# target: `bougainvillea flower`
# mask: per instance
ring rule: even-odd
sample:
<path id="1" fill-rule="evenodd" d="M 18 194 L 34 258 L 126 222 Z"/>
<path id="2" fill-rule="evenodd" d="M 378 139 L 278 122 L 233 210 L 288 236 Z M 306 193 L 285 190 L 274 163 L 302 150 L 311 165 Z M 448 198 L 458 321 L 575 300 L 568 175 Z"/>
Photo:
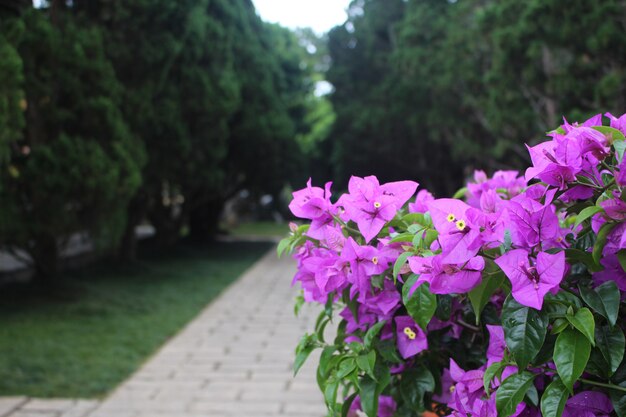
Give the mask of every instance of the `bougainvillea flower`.
<path id="1" fill-rule="evenodd" d="M 310 179 L 308 179 L 306 188 L 293 192 L 293 199 L 288 206 L 294 216 L 305 219 L 311 219 L 311 224 L 306 234 L 316 239 L 323 239 L 326 226 L 332 225 L 333 220 L 333 216 L 336 212 L 336 209 L 330 200 L 331 196 L 331 182 L 326 183 L 325 188 L 313 187 Z"/>
<path id="2" fill-rule="evenodd" d="M 594 282 L 598 285 L 608 281 L 614 281 L 619 289 L 623 292 L 626 292 L 626 273 L 620 263 L 616 254 L 607 254 L 599 261 L 604 268 L 602 271 L 596 272 L 592 275 Z"/>
<path id="3" fill-rule="evenodd" d="M 622 133 L 626 135 L 626 114 L 623 115 L 618 118 L 607 112 L 607 113 L 604 114 L 609 118 L 610 122 L 610 127 L 614 128 L 621 131 Z M 600 124 L 597 125 L 601 125 L 601 122 Z"/>
<path id="4" fill-rule="evenodd" d="M 617 167 L 617 171 L 615 176 L 615 180 L 617 184 L 623 187 L 626 186 L 626 158 L 622 158 L 622 160 Z"/>
<path id="5" fill-rule="evenodd" d="M 410 290 L 410 294 L 420 285 L 425 282 L 430 283 L 430 291 L 435 294 L 441 294 L 464 293 L 468 292 L 480 283 L 481 279 L 481 272 L 484 268 L 485 264 L 483 258 L 479 256 L 471 258 L 463 264 L 443 264 L 442 255 L 437 255 L 432 257 L 411 257 L 408 259 L 411 270 L 415 273 L 419 275 L 419 278 Z"/>
<path id="6" fill-rule="evenodd" d="M 363 178 L 352 176 L 349 182 L 349 194 L 341 198 L 341 203 L 350 219 L 356 222 L 359 229 L 368 243 L 381 231 L 385 224 L 393 218 L 398 210 L 407 202 L 417 189 L 418 183 L 411 181 L 405 181 L 393 182 L 380 185 L 376 177 L 370 176 Z"/>
<path id="7" fill-rule="evenodd" d="M 559 196 L 559 200 L 567 203 L 572 202 L 579 200 L 584 200 L 588 199 L 592 197 L 594 193 L 594 189 L 592 187 L 583 185 L 576 185 L 576 186 L 568 188 L 568 190 L 563 193 Z"/>
<path id="8" fill-rule="evenodd" d="M 454 199 L 439 199 L 428 203 L 429 212 L 433 220 L 433 224 L 439 233 L 438 241 L 441 245 L 444 262 L 452 264 L 456 263 L 459 264 L 467 261 L 476 255 L 481 246 L 480 235 L 480 230 L 478 226 L 471 223 L 468 219 L 467 212 L 471 207 L 460 200 Z"/>
<path id="9" fill-rule="evenodd" d="M 395 414 L 397 406 L 395 401 L 391 396 L 381 395 L 378 400 L 378 404 L 377 417 L 391 417 Z M 362 412 L 362 407 L 361 403 L 360 396 L 357 395 L 354 399 L 350 407 L 350 410 L 347 415 L 349 417 L 358 417 L 360 414 L 357 413 L 357 411 Z"/>
<path id="10" fill-rule="evenodd" d="M 344 308 L 339 314 L 346 322 L 346 342 L 349 343 L 353 341 L 360 341 L 362 340 L 358 337 L 353 334 L 358 331 L 365 331 L 374 324 L 375 324 L 378 319 L 376 315 L 368 311 L 366 307 L 360 304 L 357 309 L 357 313 L 356 317 L 348 307 Z"/>
<path id="11" fill-rule="evenodd" d="M 536 261 L 531 263 L 528 252 L 522 249 L 517 249 L 508 252 L 496 259 L 495 262 L 504 272 L 509 279 L 512 285 L 512 295 L 516 301 L 523 305 L 540 310 L 542 306 L 544 297 L 549 292 L 558 288 L 563 278 L 566 271 L 565 260 L 565 252 L 560 252 L 553 254 L 549 254 L 545 252 L 540 252 L 537 256 Z"/>
<path id="12" fill-rule="evenodd" d="M 344 261 L 334 252 L 326 250 L 322 251 L 316 251 L 316 256 L 311 256 L 303 260 L 303 269 L 310 271 L 314 275 L 316 284 L 319 288 L 321 293 L 326 295 L 334 291 L 340 291 L 347 286 L 348 282 L 347 275 L 349 271 L 348 264 Z"/>
<path id="13" fill-rule="evenodd" d="M 492 204 L 502 199 L 503 196 L 510 198 L 516 196 L 525 188 L 527 184 L 524 178 L 519 176 L 518 171 L 496 171 L 490 179 L 483 171 L 475 171 L 474 176 L 474 182 L 467 183 L 467 203 L 472 207 L 485 209 L 484 205 L 487 199 Z M 485 194 L 489 194 L 489 199 L 485 198 Z M 486 212 L 495 212 L 490 209 Z"/>
<path id="14" fill-rule="evenodd" d="M 428 349 L 428 343 L 426 335 L 410 316 L 397 316 L 395 319 L 396 328 L 397 346 L 401 356 L 405 359 L 416 355 L 424 350 Z"/>
<path id="15" fill-rule="evenodd" d="M 307 182 L 307 187 L 301 190 L 296 191 L 292 193 L 293 199 L 289 205 L 291 212 L 297 217 L 307 219 L 314 219 L 323 216 L 327 211 L 330 204 L 330 188 L 333 183 L 329 182 L 325 185 L 325 189 L 312 186 L 312 181 L 310 178 Z"/>
<path id="16" fill-rule="evenodd" d="M 432 194 L 428 191 L 424 189 L 418 192 L 414 203 L 409 203 L 408 208 L 409 212 L 414 213 L 424 213 L 428 210 L 427 203 L 435 200 Z"/>
<path id="17" fill-rule="evenodd" d="M 351 296 L 353 299 L 357 292 L 360 293 L 359 301 L 362 301 L 367 291 L 371 288 L 371 276 L 380 274 L 386 270 L 391 259 L 383 252 L 372 246 L 364 245 L 360 245 L 350 236 L 345 243 L 341 257 L 343 261 L 349 262 L 351 271 L 349 275 L 349 280 L 353 285 L 351 288 Z"/>
<path id="18" fill-rule="evenodd" d="M 547 249 L 558 246 L 563 239 L 565 231 L 560 229 L 559 220 L 553 205 L 549 204 L 544 205 L 524 195 L 521 195 L 507 202 L 506 209 L 513 244 L 518 247 L 531 248 L 541 244 L 543 249 Z"/>
<path id="19" fill-rule="evenodd" d="M 395 310 L 400 307 L 401 300 L 401 296 L 392 281 L 386 278 L 383 282 L 383 289 L 374 288 L 364 292 L 365 296 L 363 297 L 359 297 L 359 300 L 372 311 L 377 313 L 382 316 L 385 316 L 391 313 Z"/>
<path id="20" fill-rule="evenodd" d="M 467 388 L 470 393 L 482 392 L 484 389 L 484 384 L 483 379 L 484 375 L 484 371 L 479 369 L 475 370 L 465 371 L 451 358 L 450 361 L 450 365 L 449 369 L 451 378 L 457 383 L 463 383 Z"/>
<path id="21" fill-rule="evenodd" d="M 567 400 L 562 416 L 565 417 L 607 417 L 613 412 L 613 407 L 610 400 L 607 395 L 601 392 L 593 391 L 583 391 L 573 396 Z"/>
<path id="22" fill-rule="evenodd" d="M 442 372 L 440 383 L 441 387 L 441 394 L 434 394 L 432 398 L 435 401 L 445 404 L 451 402 L 452 394 L 454 390 L 453 385 L 454 387 L 455 382 L 451 377 L 449 369 L 444 368 Z"/>
<path id="23" fill-rule="evenodd" d="M 494 363 L 502 360 L 503 358 L 506 345 L 504 337 L 504 332 L 502 326 L 492 325 L 486 325 L 487 329 L 489 333 L 489 341 L 488 348 L 486 353 L 487 357 L 487 367 Z"/>

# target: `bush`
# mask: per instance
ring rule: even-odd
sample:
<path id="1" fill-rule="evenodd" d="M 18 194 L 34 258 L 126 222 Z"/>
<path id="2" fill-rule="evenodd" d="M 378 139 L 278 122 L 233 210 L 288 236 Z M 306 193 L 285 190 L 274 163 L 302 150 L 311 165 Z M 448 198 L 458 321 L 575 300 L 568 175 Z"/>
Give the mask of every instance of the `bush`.
<path id="1" fill-rule="evenodd" d="M 278 251 L 294 250 L 299 267 L 293 282 L 300 282 L 302 289 L 295 311 L 306 301 L 324 304 L 313 333 L 304 335 L 296 350 L 296 372 L 313 349 L 322 348 L 317 378 L 331 415 L 410 416 L 427 410 L 461 416 L 626 416 L 626 372 L 624 327 L 626 287 L 626 176 L 625 148 L 626 114 L 618 119 L 607 113 L 609 128 L 598 115 L 581 124 L 566 124 L 547 134 L 551 139 L 528 149 L 533 163 L 521 178 L 516 171 L 498 171 L 490 179 L 482 171 L 453 198 L 436 199 L 424 189 L 405 207 L 417 189 L 417 182 L 404 181 L 380 184 L 375 177 L 351 177 L 348 192 L 331 202 L 330 183 L 323 189 L 310 185 L 294 193 L 290 208 L 294 215 L 311 223 L 292 227 L 292 234 L 280 243 Z M 340 320 L 334 342 L 324 341 L 324 329 L 338 313 Z"/>

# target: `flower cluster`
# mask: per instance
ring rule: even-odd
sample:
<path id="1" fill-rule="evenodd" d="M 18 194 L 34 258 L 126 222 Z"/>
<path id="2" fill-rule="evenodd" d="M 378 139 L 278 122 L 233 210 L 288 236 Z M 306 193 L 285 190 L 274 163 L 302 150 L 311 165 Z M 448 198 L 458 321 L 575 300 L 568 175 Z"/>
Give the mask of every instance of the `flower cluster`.
<path id="1" fill-rule="evenodd" d="M 295 192 L 289 209 L 299 218 L 311 221 L 307 225 L 292 225 L 292 234 L 280 243 L 278 252 L 293 251 L 298 267 L 294 280 L 303 290 L 297 308 L 305 301 L 324 304 L 313 333 L 304 336 L 297 348 L 296 371 L 313 349 L 323 348 L 317 378 L 329 408 L 329 415 L 410 416 L 429 411 L 442 415 L 494 417 L 523 416 L 626 416 L 625 310 L 626 288 L 626 139 L 626 115 L 618 118 L 606 113 L 607 126 L 600 114 L 580 124 L 566 122 L 556 130 L 548 133 L 549 140 L 528 148 L 533 165 L 521 176 L 517 171 L 498 171 L 491 178 L 477 170 L 472 181 L 453 198 L 436 198 L 411 180 L 381 184 L 376 177 L 351 177 L 346 193 L 333 200 L 330 182 L 323 189 L 308 183 L 305 189 Z M 333 343 L 324 341 L 324 329 L 337 311 L 340 319 Z"/>

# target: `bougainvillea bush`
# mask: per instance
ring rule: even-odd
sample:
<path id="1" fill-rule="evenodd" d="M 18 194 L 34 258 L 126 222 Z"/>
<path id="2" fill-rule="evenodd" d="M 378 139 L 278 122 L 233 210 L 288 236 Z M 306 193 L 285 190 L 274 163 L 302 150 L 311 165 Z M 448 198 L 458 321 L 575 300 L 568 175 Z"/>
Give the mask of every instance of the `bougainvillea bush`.
<path id="1" fill-rule="evenodd" d="M 549 140 L 528 148 L 532 164 L 521 177 L 514 171 L 498 171 L 490 178 L 479 170 L 472 181 L 452 198 L 436 198 L 412 180 L 380 184 L 376 177 L 351 177 L 347 192 L 334 200 L 328 183 L 324 189 L 310 185 L 294 193 L 290 208 L 296 217 L 309 220 L 301 226 L 292 225 L 292 233 L 279 244 L 278 252 L 292 251 L 299 267 L 294 279 L 303 288 L 296 305 L 296 312 L 305 301 L 323 305 L 313 333 L 304 335 L 296 350 L 296 372 L 314 349 L 321 349 L 317 377 L 331 416 L 416 416 L 429 411 L 441 415 L 470 416 L 508 416 L 581 417 L 626 416 L 625 306 L 626 292 L 626 170 L 625 147 L 626 115 L 618 117 L 598 115 L 582 123 L 566 123 L 548 134 Z M 338 329 L 333 341 L 323 338 L 328 322 Z"/>

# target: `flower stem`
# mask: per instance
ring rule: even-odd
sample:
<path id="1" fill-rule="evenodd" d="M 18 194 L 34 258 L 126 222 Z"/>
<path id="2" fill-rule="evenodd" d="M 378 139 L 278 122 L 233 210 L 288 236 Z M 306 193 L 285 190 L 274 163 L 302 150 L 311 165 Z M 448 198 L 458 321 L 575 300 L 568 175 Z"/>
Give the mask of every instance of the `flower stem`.
<path id="1" fill-rule="evenodd" d="M 619 391 L 626 392 L 626 387 L 622 387 L 617 385 L 599 382 L 582 378 L 580 378 L 580 381 L 588 384 L 597 386 L 611 389 Z"/>

